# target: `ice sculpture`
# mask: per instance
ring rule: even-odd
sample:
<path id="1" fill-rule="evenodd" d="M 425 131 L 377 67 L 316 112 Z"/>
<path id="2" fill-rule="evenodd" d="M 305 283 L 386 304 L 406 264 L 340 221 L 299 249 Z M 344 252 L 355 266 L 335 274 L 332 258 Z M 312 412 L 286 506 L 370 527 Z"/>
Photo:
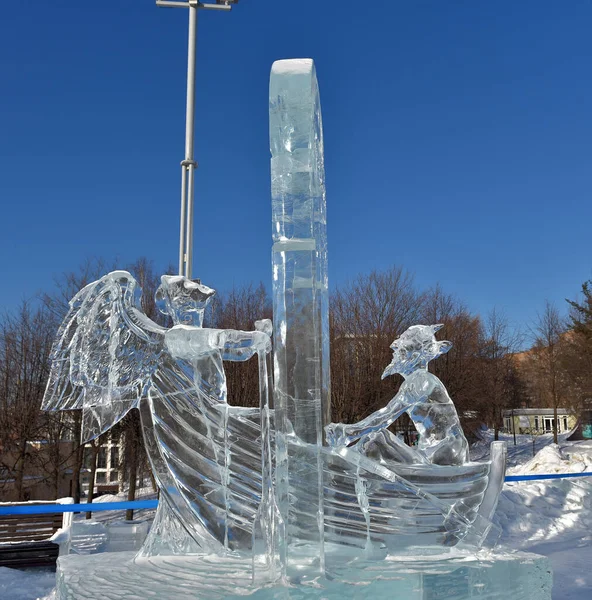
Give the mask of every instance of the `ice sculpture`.
<path id="1" fill-rule="evenodd" d="M 359 423 L 350 425 L 332 423 L 326 427 L 329 444 L 333 446 L 347 445 L 359 439 L 359 445 L 366 447 L 373 441 L 375 446 L 382 446 L 397 462 L 424 463 L 443 465 L 463 465 L 469 461 L 469 448 L 453 403 L 443 383 L 427 370 L 429 361 L 448 351 L 452 345 L 448 342 L 437 342 L 434 334 L 444 325 L 426 326 L 417 325 L 409 328 L 391 345 L 393 352 L 392 362 L 385 369 L 382 378 L 400 373 L 405 379 L 399 391 L 386 407 L 377 411 Z M 387 438 L 387 432 L 382 432 L 404 413 L 408 413 L 420 436 L 416 453 L 393 436 Z M 381 436 L 375 434 L 382 431 Z"/>
<path id="2" fill-rule="evenodd" d="M 202 328 L 203 312 L 215 290 L 182 277 L 163 276 L 157 295 L 158 306 L 172 318 L 174 326 L 167 330 L 147 318 L 140 309 L 140 290 L 134 278 L 126 271 L 116 271 L 85 287 L 70 301 L 70 309 L 60 329 L 52 354 L 52 367 L 43 405 L 43 409 L 83 409 L 83 439 L 93 439 L 117 423 L 132 408 L 139 407 L 149 458 L 162 494 L 157 523 L 164 520 L 167 533 L 162 544 L 151 535 L 144 554 L 181 553 L 189 549 L 220 552 L 240 546 L 250 547 L 252 524 L 257 507 L 254 502 L 242 508 L 240 498 L 250 486 L 252 495 L 261 495 L 259 411 L 242 409 L 238 418 L 226 401 L 226 382 L 222 360 L 243 361 L 258 353 L 262 367 L 261 394 L 267 394 L 265 355 L 272 348 L 268 332 L 257 330 L 251 332 Z M 233 446 L 237 445 L 257 458 L 242 465 L 244 481 L 231 477 L 230 466 Z"/>
<path id="3" fill-rule="evenodd" d="M 288 561 L 292 547 L 304 539 L 298 532 L 307 531 L 306 542 L 313 545 L 320 572 L 324 571 L 324 539 L 323 458 L 321 452 L 324 425 L 330 421 L 330 403 L 326 210 L 322 120 L 317 80 L 313 60 L 278 60 L 271 68 L 269 100 L 272 193 L 272 236 L 273 298 L 275 341 L 275 379 L 274 396 L 278 441 L 278 502 L 284 521 L 288 523 Z M 290 442 L 291 438 L 301 440 L 306 446 Z M 294 485 L 290 486 L 290 479 L 299 481 Z"/>
<path id="4" fill-rule="evenodd" d="M 117 423 L 130 409 L 139 408 L 147 451 L 161 494 L 155 522 L 139 555 L 118 567 L 115 560 L 98 561 L 117 573 L 111 597 L 121 597 L 157 573 L 182 572 L 184 580 L 200 582 L 194 598 L 232 597 L 231 588 L 248 570 L 251 591 L 273 583 L 290 584 L 278 597 L 318 597 L 309 590 L 321 590 L 351 578 L 355 591 L 359 583 L 377 575 L 371 561 L 386 555 L 415 555 L 460 544 L 475 549 L 487 537 L 505 473 L 505 446 L 495 442 L 490 463 L 469 463 L 466 442 L 453 405 L 442 382 L 427 371 L 427 363 L 450 347 L 434 338 L 438 326 L 413 326 L 392 344 L 393 359 L 383 376 L 401 373 L 406 379 L 389 405 L 357 424 L 330 424 L 326 216 L 321 112 L 314 64 L 311 60 L 281 61 L 273 64 L 270 87 L 270 135 L 272 158 L 273 280 L 274 321 L 257 321 L 254 332 L 203 328 L 203 314 L 214 290 L 180 276 L 164 276 L 155 298 L 161 311 L 172 319 L 173 327 L 162 328 L 141 312 L 139 285 L 128 272 L 116 271 L 87 286 L 74 297 L 56 340 L 44 409 L 82 409 L 85 439 L 95 437 Z M 260 408 L 228 406 L 224 361 L 245 361 L 258 355 Z M 418 448 L 409 448 L 387 429 L 403 411 L 409 413 L 421 435 Z M 66 564 L 79 571 L 81 563 L 60 558 L 58 578 L 69 591 L 85 580 L 77 575 L 68 578 Z M 380 573 L 399 582 L 402 575 L 383 560 Z M 226 574 L 211 585 L 207 582 L 214 565 Z M 272 338 L 274 347 L 272 371 L 269 363 Z M 166 597 L 177 597 L 175 588 Z"/>

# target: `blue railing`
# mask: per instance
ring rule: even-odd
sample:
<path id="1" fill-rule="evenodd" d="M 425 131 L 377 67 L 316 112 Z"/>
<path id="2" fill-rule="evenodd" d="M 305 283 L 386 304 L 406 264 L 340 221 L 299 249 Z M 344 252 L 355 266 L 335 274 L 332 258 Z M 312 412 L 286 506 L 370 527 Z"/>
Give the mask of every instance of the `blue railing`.
<path id="1" fill-rule="evenodd" d="M 147 500 L 116 502 L 89 503 L 77 504 L 52 504 L 44 505 L 38 504 L 11 506 L 4 506 L 0 505 L 0 516 L 8 515 L 40 514 L 74 512 L 93 512 L 134 509 L 135 510 L 156 508 L 159 500 L 153 499 Z"/>
<path id="2" fill-rule="evenodd" d="M 592 476 L 592 472 L 582 472 L 580 473 L 570 473 L 548 474 L 520 475 L 513 476 L 511 475 L 505 477 L 505 482 L 527 481 L 544 480 L 562 479 Z"/>
<path id="3" fill-rule="evenodd" d="M 157 499 L 132 501 L 73 504 L 24 505 L 0 506 L 0 515 L 40 514 L 74 512 L 90 512 L 111 511 L 133 509 L 133 510 L 150 509 L 155 509 L 159 503 Z M 505 482 L 548 480 L 588 477 L 592 477 L 592 472 L 583 472 L 579 473 L 540 474 L 528 475 L 510 475 L 505 477 Z"/>

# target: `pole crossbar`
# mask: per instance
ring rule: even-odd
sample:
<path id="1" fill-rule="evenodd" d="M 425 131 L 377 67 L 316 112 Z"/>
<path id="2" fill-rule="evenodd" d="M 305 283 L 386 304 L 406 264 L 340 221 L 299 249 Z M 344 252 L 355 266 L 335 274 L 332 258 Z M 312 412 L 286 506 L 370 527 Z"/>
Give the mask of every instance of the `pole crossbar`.
<path id="1" fill-rule="evenodd" d="M 158 7 L 171 8 L 187 8 L 191 6 L 199 9 L 212 10 L 224 11 L 228 11 L 232 10 L 232 6 L 228 5 L 208 4 L 204 4 L 200 2 L 194 1 L 184 2 L 180 1 L 160 0 L 156 0 L 156 4 Z"/>

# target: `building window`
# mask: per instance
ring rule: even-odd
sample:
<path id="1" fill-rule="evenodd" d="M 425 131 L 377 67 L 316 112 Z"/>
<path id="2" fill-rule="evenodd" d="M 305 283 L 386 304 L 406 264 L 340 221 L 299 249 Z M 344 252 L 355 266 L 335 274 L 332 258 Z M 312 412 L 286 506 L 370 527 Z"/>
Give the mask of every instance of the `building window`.
<path id="1" fill-rule="evenodd" d="M 117 482 L 118 480 L 118 471 L 116 470 L 111 470 L 110 473 L 110 477 L 109 481 L 112 482 Z"/>
<path id="2" fill-rule="evenodd" d="M 568 429 L 568 422 L 567 417 L 563 417 L 563 423 L 564 431 L 567 431 Z"/>
<path id="3" fill-rule="evenodd" d="M 106 474 L 103 470 L 102 472 L 97 472 L 96 475 L 96 483 L 98 484 L 102 484 L 106 483 Z"/>
<path id="4" fill-rule="evenodd" d="M 535 416 L 534 419 L 534 427 L 535 431 L 538 431 L 539 429 L 539 420 L 538 416 Z"/>
<path id="5" fill-rule="evenodd" d="M 119 451 L 118 447 L 111 447 L 110 452 L 110 468 L 113 469 L 117 469 L 119 465 Z"/>
<path id="6" fill-rule="evenodd" d="M 99 450 L 97 460 L 97 468 L 100 469 L 106 469 L 107 467 L 107 455 L 106 448 L 102 446 Z"/>

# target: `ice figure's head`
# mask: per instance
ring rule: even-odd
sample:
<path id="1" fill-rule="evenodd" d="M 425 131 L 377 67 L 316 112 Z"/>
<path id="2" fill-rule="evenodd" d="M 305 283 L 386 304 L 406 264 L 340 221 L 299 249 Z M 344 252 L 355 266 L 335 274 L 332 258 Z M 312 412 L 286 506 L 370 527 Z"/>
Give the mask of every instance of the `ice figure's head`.
<path id="1" fill-rule="evenodd" d="M 159 311 L 171 317 L 175 325 L 181 324 L 202 327 L 205 309 L 209 301 L 216 292 L 212 289 L 200 283 L 181 276 L 175 276 L 163 275 L 161 279 L 161 283 L 156 293 L 156 301 Z"/>
<path id="2" fill-rule="evenodd" d="M 393 351 L 393 359 L 383 373 L 382 378 L 398 373 L 403 375 L 407 375 L 418 369 L 426 369 L 428 362 L 448 351 L 452 346 L 451 342 L 445 341 L 437 341 L 434 333 L 444 326 L 440 324 L 430 326 L 416 325 L 409 328 L 390 346 Z"/>

